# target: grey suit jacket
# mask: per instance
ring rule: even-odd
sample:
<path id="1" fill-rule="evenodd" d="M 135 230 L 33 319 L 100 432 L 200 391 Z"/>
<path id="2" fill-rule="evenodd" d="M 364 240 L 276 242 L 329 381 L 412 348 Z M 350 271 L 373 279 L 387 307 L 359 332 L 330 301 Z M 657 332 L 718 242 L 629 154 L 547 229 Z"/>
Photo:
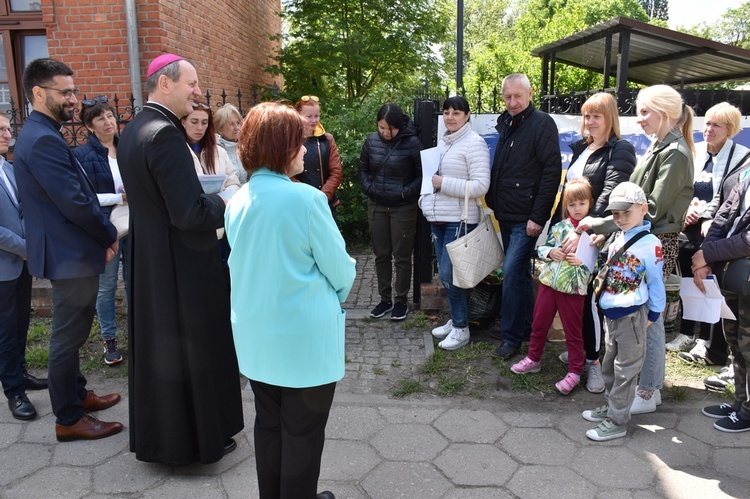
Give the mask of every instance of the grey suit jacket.
<path id="1" fill-rule="evenodd" d="M 18 278 L 23 266 L 23 259 L 26 255 L 25 229 L 20 205 L 15 202 L 5 182 L 0 176 L 0 281 L 8 281 Z M 10 182 L 15 184 L 12 166 L 8 164 L 11 174 L 9 178 Z M 0 169 L 5 162 L 0 156 Z"/>

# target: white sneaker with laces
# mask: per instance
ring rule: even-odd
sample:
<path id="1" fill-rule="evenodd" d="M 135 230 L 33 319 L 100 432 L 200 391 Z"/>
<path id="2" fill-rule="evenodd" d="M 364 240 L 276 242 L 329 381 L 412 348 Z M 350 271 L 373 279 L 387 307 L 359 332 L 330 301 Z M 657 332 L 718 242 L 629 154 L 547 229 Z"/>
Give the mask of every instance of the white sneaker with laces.
<path id="1" fill-rule="evenodd" d="M 437 328 L 432 329 L 432 334 L 435 338 L 442 339 L 449 335 L 449 334 L 453 328 L 452 325 L 452 320 L 448 320 L 444 325 L 436 327 Z"/>
<path id="2" fill-rule="evenodd" d="M 565 364 L 568 364 L 569 362 L 568 352 L 567 350 L 563 352 L 558 356 L 558 357 L 561 362 Z"/>
<path id="3" fill-rule="evenodd" d="M 727 386 L 734 383 L 734 371 L 733 364 L 730 363 L 729 365 L 722 368 L 718 374 L 707 377 L 703 382 L 707 390 L 717 392 L 723 392 Z"/>
<path id="4" fill-rule="evenodd" d="M 695 343 L 693 337 L 680 333 L 670 342 L 666 343 L 665 347 L 667 351 L 677 352 L 686 351 L 691 349 Z"/>
<path id="5" fill-rule="evenodd" d="M 630 411 L 631 415 L 656 412 L 657 402 L 661 402 L 661 398 L 658 390 L 654 391 L 648 400 L 642 397 L 638 390 L 636 390 L 636 394 Z"/>
<path id="6" fill-rule="evenodd" d="M 586 387 L 589 392 L 594 393 L 602 393 L 605 389 L 605 385 L 601 371 L 601 365 L 599 361 L 590 362 L 586 361 L 584 367 L 587 377 Z"/>
<path id="7" fill-rule="evenodd" d="M 469 326 L 462 328 L 453 328 L 446 338 L 437 345 L 444 350 L 456 350 L 468 344 L 470 339 L 470 335 Z"/>
<path id="8" fill-rule="evenodd" d="M 706 340 L 698 339 L 693 347 L 689 352 L 693 357 L 701 358 L 705 358 L 707 354 L 707 345 L 706 347 L 707 342 Z"/>

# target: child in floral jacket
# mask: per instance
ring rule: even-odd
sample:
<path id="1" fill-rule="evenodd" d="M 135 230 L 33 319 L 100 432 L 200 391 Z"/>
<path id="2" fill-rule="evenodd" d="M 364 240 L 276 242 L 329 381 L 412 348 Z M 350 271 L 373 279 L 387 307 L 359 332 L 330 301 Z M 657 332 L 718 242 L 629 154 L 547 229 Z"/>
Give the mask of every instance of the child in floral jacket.
<path id="1" fill-rule="evenodd" d="M 569 362 L 569 371 L 565 378 L 555 384 L 560 393 L 567 395 L 579 384 L 585 361 L 582 334 L 582 321 L 584 304 L 587 292 L 587 287 L 594 269 L 590 269 L 578 259 L 574 253 L 566 254 L 561 247 L 565 237 L 576 229 L 580 220 L 587 216 L 593 204 L 593 196 L 589 181 L 585 178 L 578 178 L 567 183 L 564 190 L 563 205 L 564 219 L 550 228 L 546 243 L 538 248 L 539 257 L 550 260 L 544 266 L 540 275 L 540 284 L 535 304 L 530 343 L 527 357 L 511 367 L 512 371 L 519 374 L 539 372 L 541 368 L 540 362 L 547 339 L 547 334 L 557 312 L 560 316 L 565 334 Z"/>

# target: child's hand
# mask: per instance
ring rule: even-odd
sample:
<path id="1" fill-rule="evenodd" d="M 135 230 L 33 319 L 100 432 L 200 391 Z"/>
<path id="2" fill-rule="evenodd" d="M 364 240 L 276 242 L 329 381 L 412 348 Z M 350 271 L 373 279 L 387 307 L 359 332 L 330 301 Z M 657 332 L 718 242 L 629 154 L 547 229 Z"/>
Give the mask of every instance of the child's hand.
<path id="1" fill-rule="evenodd" d="M 549 256 L 547 257 L 556 262 L 559 262 L 566 258 L 566 254 L 559 248 L 553 248 L 553 249 L 549 251 L 548 255 Z"/>
<path id="2" fill-rule="evenodd" d="M 651 326 L 654 322 L 649 320 L 647 322 L 647 328 Z"/>
<path id="3" fill-rule="evenodd" d="M 570 253 L 565 255 L 565 261 L 571 265 L 578 266 L 582 265 L 583 262 L 578 258 L 576 257 L 575 253 Z"/>

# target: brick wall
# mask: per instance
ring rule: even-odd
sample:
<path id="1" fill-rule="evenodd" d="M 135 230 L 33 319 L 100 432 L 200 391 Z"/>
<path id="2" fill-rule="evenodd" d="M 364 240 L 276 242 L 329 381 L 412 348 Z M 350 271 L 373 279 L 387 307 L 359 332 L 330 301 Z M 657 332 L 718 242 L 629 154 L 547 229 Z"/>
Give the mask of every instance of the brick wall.
<path id="1" fill-rule="evenodd" d="M 175 52 L 191 60 L 196 66 L 202 91 L 208 89 L 217 97 L 223 89 L 229 94 L 228 101 L 236 102 L 237 88 L 244 92 L 243 103 L 251 98 L 253 84 L 272 85 L 273 79 L 263 72 L 263 65 L 268 63 L 278 43 L 270 41 L 269 34 L 280 32 L 281 23 L 277 14 L 280 9 L 280 0 L 221 0 L 216 2 L 165 0 L 136 0 L 136 7 L 141 63 L 141 75 L 144 82 L 148 64 L 155 57 L 164 52 Z M 123 0 L 42 0 L 43 18 L 46 27 L 50 56 L 66 63 L 74 70 L 76 83 L 83 93 L 89 96 L 99 94 L 129 96 L 131 90 L 128 63 L 125 5 Z"/>

